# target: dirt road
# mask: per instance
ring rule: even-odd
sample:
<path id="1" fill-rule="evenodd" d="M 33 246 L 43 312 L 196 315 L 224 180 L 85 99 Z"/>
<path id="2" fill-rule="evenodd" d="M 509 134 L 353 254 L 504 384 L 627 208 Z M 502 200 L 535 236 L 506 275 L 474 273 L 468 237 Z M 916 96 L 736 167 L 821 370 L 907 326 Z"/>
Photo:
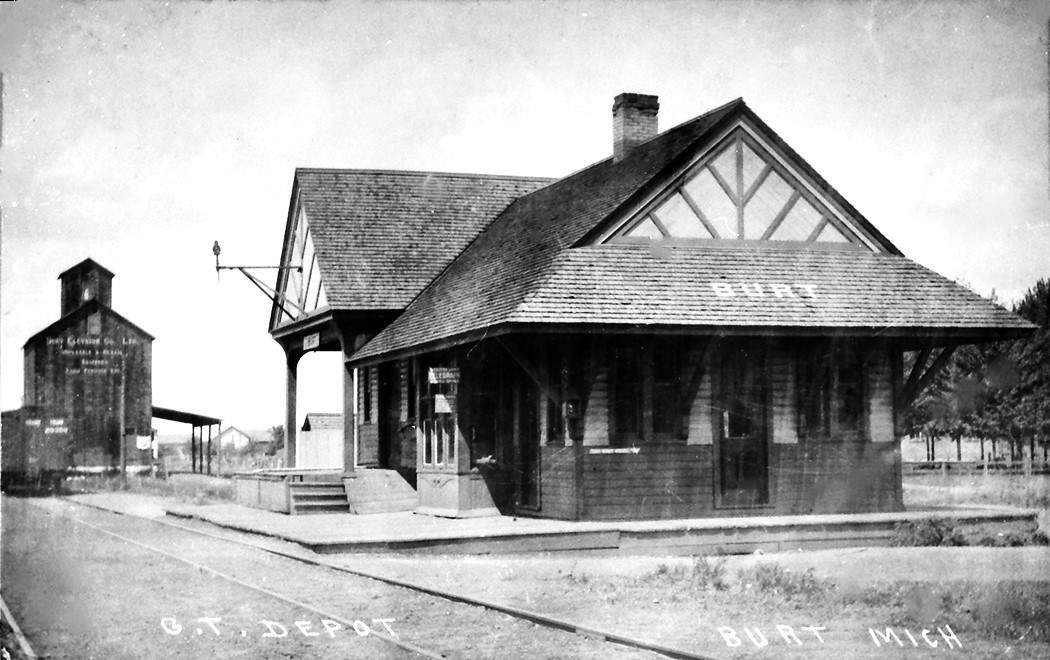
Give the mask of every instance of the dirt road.
<path id="1" fill-rule="evenodd" d="M 957 636 L 954 656 L 973 658 L 1050 658 L 1050 629 L 1012 625 L 1029 609 L 1045 613 L 1050 552 L 1045 548 L 872 548 L 727 558 L 719 574 L 731 584 L 719 590 L 698 569 L 698 560 L 687 557 L 585 557 L 568 555 L 456 556 L 343 555 L 330 559 L 354 568 L 569 619 L 582 624 L 644 638 L 714 658 L 935 658 L 949 650 L 937 631 Z M 4 557 L 4 594 L 21 595 L 20 615 L 51 657 L 403 657 L 412 655 L 356 635 L 349 626 L 329 636 L 317 612 L 298 609 L 93 532 L 62 517 L 76 506 L 59 500 L 5 501 L 5 530 Z M 111 493 L 93 504 L 115 506 L 142 519 L 95 512 L 86 518 L 264 585 L 365 621 L 389 616 L 400 638 L 453 657 L 479 658 L 656 657 L 574 635 L 544 630 L 504 616 L 442 600 L 424 599 L 380 584 L 351 584 L 344 577 L 272 557 L 260 558 L 257 551 L 196 537 L 161 533 L 149 519 L 162 515 L 158 502 Z M 767 564 L 790 570 L 765 587 L 753 583 L 756 569 Z M 281 624 L 290 634 L 280 638 L 269 636 L 264 620 Z M 220 617 L 217 635 L 201 617 Z M 312 638 L 296 627 L 296 621 L 308 621 Z M 797 579 L 811 568 L 818 581 Z M 202 529 L 231 533 L 199 522 Z M 252 536 L 268 544 L 281 542 Z"/>

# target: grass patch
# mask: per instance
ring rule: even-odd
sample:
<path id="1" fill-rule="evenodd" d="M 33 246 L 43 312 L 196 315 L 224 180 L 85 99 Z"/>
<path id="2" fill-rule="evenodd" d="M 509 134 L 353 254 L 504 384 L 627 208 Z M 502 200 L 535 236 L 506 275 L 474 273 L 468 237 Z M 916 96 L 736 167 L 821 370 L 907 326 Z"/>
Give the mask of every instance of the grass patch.
<path id="1" fill-rule="evenodd" d="M 954 526 L 948 520 L 932 518 L 920 520 L 915 522 L 907 521 L 898 522 L 894 527 L 893 546 L 966 546 L 967 542 L 962 532 Z"/>
<path id="2" fill-rule="evenodd" d="M 824 602 L 837 587 L 833 581 L 817 576 L 812 568 L 804 572 L 793 572 L 776 563 L 762 563 L 730 576 L 724 557 L 695 557 L 691 563 L 662 564 L 648 574 L 630 578 L 602 577 L 570 574 L 566 577 L 577 587 L 609 603 L 623 603 L 633 600 L 648 602 L 700 602 L 713 599 L 716 603 L 723 598 L 743 599 L 754 603 L 773 601 L 788 602 L 803 606 L 813 606 Z"/>
<path id="3" fill-rule="evenodd" d="M 824 601 L 837 589 L 833 581 L 817 576 L 812 568 L 802 572 L 793 572 L 776 563 L 766 562 L 741 571 L 737 574 L 743 591 L 776 597 L 802 605 Z"/>
<path id="4" fill-rule="evenodd" d="M 903 480 L 906 504 L 910 507 L 921 506 L 954 506 L 970 504 L 1009 506 L 1038 509 L 1050 509 L 1050 475 L 1004 475 L 991 473 L 987 474 L 905 474 Z"/>
<path id="5" fill-rule="evenodd" d="M 234 485 L 232 480 L 204 475 L 184 474 L 174 474 L 165 479 L 146 476 L 128 475 L 125 488 L 118 475 L 72 477 L 65 480 L 64 491 L 73 493 L 128 492 L 163 497 L 174 498 L 182 502 L 200 504 L 230 502 L 234 500 Z"/>
<path id="6" fill-rule="evenodd" d="M 723 557 L 709 557 L 702 556 L 694 558 L 691 564 L 670 566 L 661 563 L 652 575 L 640 578 L 641 581 L 647 581 L 652 578 L 665 578 L 665 582 L 672 582 L 685 585 L 694 590 L 714 590 L 721 591 L 729 588 L 729 582 L 725 566 L 727 560 Z"/>
<path id="7" fill-rule="evenodd" d="M 662 563 L 646 574 L 626 577 L 604 575 L 596 576 L 585 573 L 570 572 L 564 576 L 571 582 L 573 588 L 610 605 L 622 605 L 634 602 L 657 603 L 691 603 L 704 601 L 714 594 L 726 592 L 732 588 L 724 557 L 694 557 L 691 563 L 678 562 L 670 564 Z"/>
<path id="8" fill-rule="evenodd" d="M 1045 533 L 1040 530 L 1030 530 L 1025 532 L 1013 532 L 984 535 L 974 543 L 974 545 L 994 547 L 1046 546 L 1050 544 L 1050 537 Z"/>
<path id="9" fill-rule="evenodd" d="M 839 595 L 843 605 L 888 610 L 890 623 L 895 626 L 932 628 L 948 624 L 955 630 L 990 639 L 1006 639 L 1014 641 L 1045 642 L 1050 641 L 1050 582 L 1007 582 L 993 584 L 961 583 L 934 585 L 923 583 L 898 583 L 873 587 L 856 592 Z"/>
<path id="10" fill-rule="evenodd" d="M 983 533 L 972 530 L 965 533 L 945 519 L 925 519 L 915 522 L 903 521 L 896 524 L 893 545 L 901 547 L 960 546 L 1013 547 L 1050 545 L 1050 540 L 1044 532 L 1035 528 L 1026 530 L 994 533 Z"/>
<path id="11" fill-rule="evenodd" d="M 814 621 L 885 622 L 888 626 L 930 630 L 947 625 L 965 638 L 1017 644 L 1050 642 L 1050 582 L 1019 582 L 983 583 L 960 581 L 940 583 L 898 581 L 862 588 L 840 588 L 834 581 L 816 575 L 813 570 L 792 571 L 773 561 L 763 561 L 729 575 L 724 559 L 698 557 L 691 563 L 659 564 L 655 571 L 637 577 L 595 576 L 566 576 L 574 582 L 563 593 L 577 604 L 582 597 L 597 608 L 615 612 L 631 606 L 643 612 L 661 608 L 668 612 L 689 611 L 698 616 L 761 620 L 784 616 L 785 611 L 798 610 Z"/>

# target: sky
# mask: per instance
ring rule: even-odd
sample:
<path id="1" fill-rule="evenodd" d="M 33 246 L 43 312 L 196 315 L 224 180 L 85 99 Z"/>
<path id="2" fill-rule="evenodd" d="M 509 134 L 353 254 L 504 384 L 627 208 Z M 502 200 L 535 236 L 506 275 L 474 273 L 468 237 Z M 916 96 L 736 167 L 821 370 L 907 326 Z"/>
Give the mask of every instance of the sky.
<path id="1" fill-rule="evenodd" d="M 283 424 L 285 387 L 283 352 L 267 333 L 270 302 L 237 272 L 215 273 L 211 244 L 220 241 L 224 265 L 278 265 L 295 167 L 379 168 L 561 177 L 611 155 L 611 101 L 621 91 L 659 95 L 661 131 L 739 96 L 909 258 L 1009 304 L 1050 271 L 1050 228 L 1047 34 L 1050 6 L 1040 2 L 412 2 L 52 2 L 0 2 L 0 72 L 4 76 L 0 162 L 0 409 L 22 405 L 22 344 L 59 317 L 59 273 L 89 256 L 114 273 L 113 308 L 153 336 L 153 404 L 216 416 L 244 430 Z M 298 413 L 341 411 L 341 376 L 337 353 L 309 354 L 300 364 Z"/>

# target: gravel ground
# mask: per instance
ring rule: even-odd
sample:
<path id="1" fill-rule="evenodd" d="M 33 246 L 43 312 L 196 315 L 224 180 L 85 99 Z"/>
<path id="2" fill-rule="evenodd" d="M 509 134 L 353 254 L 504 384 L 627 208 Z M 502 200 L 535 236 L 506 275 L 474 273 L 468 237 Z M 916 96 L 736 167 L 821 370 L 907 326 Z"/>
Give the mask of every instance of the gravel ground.
<path id="1" fill-rule="evenodd" d="M 543 556 L 434 556 L 348 555 L 333 557 L 349 566 L 574 620 L 583 624 L 646 638 L 667 645 L 720 658 L 923 658 L 944 655 L 944 642 L 932 649 L 921 639 L 922 614 L 930 603 L 977 585 L 996 585 L 1013 579 L 1029 584 L 1050 578 L 1050 552 L 1045 548 L 858 548 L 726 558 L 721 571 L 727 588 L 718 591 L 697 578 L 694 558 Z M 959 657 L 994 658 L 1050 658 L 1050 644 L 982 633 L 963 621 L 940 617 L 936 625 L 951 624 L 963 645 Z M 814 578 L 835 581 L 834 589 L 825 592 L 817 589 L 807 598 L 758 591 L 737 579 L 763 564 L 779 565 L 797 576 L 811 570 Z M 119 494 L 106 496 L 105 504 L 147 517 L 155 516 L 161 502 Z M 451 657 L 519 657 L 500 653 L 499 634 L 468 648 L 449 646 L 466 655 L 451 653 Z M 536 644 L 531 657 L 579 657 L 580 650 Z M 891 625 L 905 646 L 874 644 L 869 627 L 883 632 Z M 439 621 L 451 611 L 437 604 L 416 613 Z M 879 598 L 867 598 L 865 590 L 882 590 Z M 744 633 L 745 629 L 766 645 L 759 647 Z M 821 640 L 805 626 L 818 627 Z M 414 619 L 409 627 L 422 626 L 421 619 Z M 909 631 L 919 644 L 911 645 Z"/>
<path id="2" fill-rule="evenodd" d="M 1045 548 L 873 548 L 725 558 L 726 590 L 717 590 L 696 581 L 693 558 L 634 557 L 565 559 L 558 557 L 434 557 L 429 559 L 347 555 L 338 557 L 346 565 L 567 618 L 585 625 L 637 635 L 673 647 L 723 658 L 883 658 L 903 649 L 891 650 L 873 643 L 869 627 L 883 632 L 891 625 L 906 645 L 908 658 L 942 657 L 944 647 L 912 646 L 905 628 L 918 638 L 923 627 L 936 628 L 932 623 L 917 626 L 909 615 L 921 603 L 952 591 L 954 583 L 964 577 L 974 577 L 983 584 L 998 584 L 1013 568 L 1022 567 L 1028 578 L 1050 579 L 1045 567 L 1050 557 Z M 759 564 L 777 564 L 797 575 L 812 569 L 815 576 L 836 580 L 825 600 L 819 592 L 811 598 L 790 598 L 757 591 L 737 578 Z M 965 658 L 1050 658 L 1050 644 L 1017 644 L 1014 640 L 982 638 L 961 622 L 954 627 L 965 647 Z M 743 628 L 760 629 L 770 645 L 758 649 L 746 638 Z M 718 629 L 731 628 L 743 643 L 738 647 L 729 646 Z M 863 602 L 865 590 L 883 590 L 887 595 L 870 603 Z M 803 643 L 782 636 L 776 626 L 789 626 Z M 803 627 L 823 627 L 822 642 Z M 992 564 L 996 570 L 981 571 L 973 567 Z M 894 572 L 884 572 L 879 566 L 895 566 Z"/>
<path id="3" fill-rule="evenodd" d="M 381 631 L 384 618 L 402 641 L 451 657 L 476 658 L 651 658 L 655 655 L 545 628 L 518 619 L 263 553 L 258 550 L 155 525 L 147 521 L 78 507 L 56 500 L 29 501 L 4 498 L 4 592 L 30 640 L 49 658 L 89 658 L 238 657 L 249 658 L 401 658 L 415 655 L 342 627 L 337 633 L 325 634 L 324 617 L 334 614 Z M 120 533 L 320 609 L 324 614 L 277 600 L 69 520 L 71 516 Z M 274 638 L 265 621 L 273 621 L 273 630 L 288 633 Z M 218 617 L 214 629 L 199 617 Z"/>
<path id="4" fill-rule="evenodd" d="M 397 658 L 413 656 L 386 644 L 342 629 L 334 637 L 291 634 L 281 638 L 264 636 L 270 629 L 259 621 L 274 621 L 298 634 L 294 621 L 312 621 L 312 632 L 321 628 L 320 617 L 315 613 L 235 587 L 199 571 L 91 530 L 25 501 L 4 497 L 2 576 L 5 598 L 37 653 L 46 658 L 80 660 L 95 658 L 231 658 L 358 657 Z M 198 617 L 219 617 L 218 634 Z"/>

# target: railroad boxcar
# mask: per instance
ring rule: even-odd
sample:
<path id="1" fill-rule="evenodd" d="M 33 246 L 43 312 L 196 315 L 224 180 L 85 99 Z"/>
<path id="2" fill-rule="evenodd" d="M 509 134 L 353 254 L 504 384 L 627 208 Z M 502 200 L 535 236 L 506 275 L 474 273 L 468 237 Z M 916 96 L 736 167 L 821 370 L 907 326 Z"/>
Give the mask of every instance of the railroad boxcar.
<path id="1" fill-rule="evenodd" d="M 2 412 L 2 486 L 5 491 L 15 488 L 54 490 L 72 465 L 73 438 L 63 411 L 34 406 Z"/>

